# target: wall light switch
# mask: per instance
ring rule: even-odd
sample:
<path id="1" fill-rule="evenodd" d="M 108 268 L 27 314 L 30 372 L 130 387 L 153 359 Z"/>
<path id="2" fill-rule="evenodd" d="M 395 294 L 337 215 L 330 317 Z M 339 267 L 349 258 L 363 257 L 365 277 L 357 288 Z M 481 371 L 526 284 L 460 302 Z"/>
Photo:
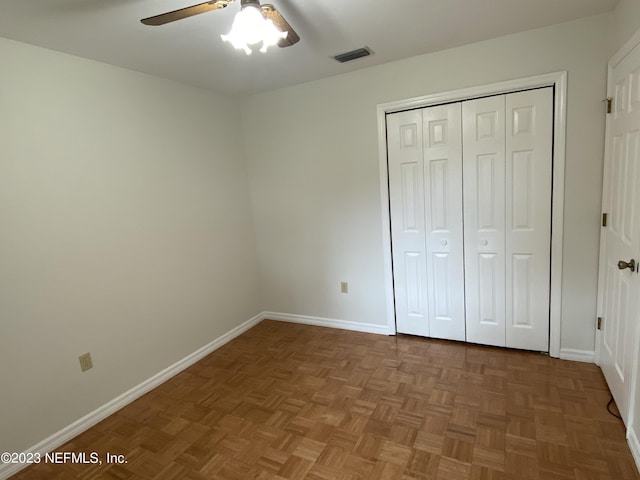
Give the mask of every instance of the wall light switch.
<path id="1" fill-rule="evenodd" d="M 341 293 L 347 294 L 348 292 L 348 282 L 341 282 Z"/>

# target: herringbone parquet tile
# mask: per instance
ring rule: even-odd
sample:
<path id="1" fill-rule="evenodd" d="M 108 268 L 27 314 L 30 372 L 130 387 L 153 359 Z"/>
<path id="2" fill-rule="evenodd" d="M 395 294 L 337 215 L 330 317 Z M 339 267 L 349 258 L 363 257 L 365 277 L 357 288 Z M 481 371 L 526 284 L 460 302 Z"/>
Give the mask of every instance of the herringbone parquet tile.
<path id="1" fill-rule="evenodd" d="M 398 479 L 413 480 L 569 480 L 640 480 L 628 448 L 622 423 L 605 410 L 610 395 L 599 369 L 595 365 L 557 360 L 539 354 L 402 336 L 390 337 L 270 321 L 265 321 L 58 449 L 62 451 L 124 454 L 128 463 L 103 465 L 40 464 L 21 471 L 14 479 L 103 479 L 272 480 L 297 479 L 320 480 Z"/>

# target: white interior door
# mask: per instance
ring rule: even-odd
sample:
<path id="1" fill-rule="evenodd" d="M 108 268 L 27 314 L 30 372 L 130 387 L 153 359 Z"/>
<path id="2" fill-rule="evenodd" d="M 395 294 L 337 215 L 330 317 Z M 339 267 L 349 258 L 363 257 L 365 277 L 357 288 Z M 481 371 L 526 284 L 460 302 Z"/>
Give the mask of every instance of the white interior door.
<path id="1" fill-rule="evenodd" d="M 465 340 L 464 299 L 463 281 L 461 132 L 460 103 L 398 113 L 387 116 L 388 157 L 394 281 L 397 332 L 456 340 Z"/>
<path id="2" fill-rule="evenodd" d="M 549 345 L 549 321 L 551 234 L 553 94 L 551 87 L 506 95 L 506 243 L 506 347 L 548 352 Z"/>
<path id="3" fill-rule="evenodd" d="M 465 275 L 467 338 L 470 342 L 530 350 L 549 351 L 549 327 L 552 161 L 553 95 L 551 87 L 463 102 L 463 170 L 464 194 Z"/>
<path id="4" fill-rule="evenodd" d="M 467 341 L 481 344 L 505 346 L 505 135 L 505 96 L 496 96 L 464 102 L 463 107 L 463 150 L 465 279 L 466 325 Z"/>
<path id="5" fill-rule="evenodd" d="M 640 161 L 640 46 L 636 46 L 612 71 L 609 88 L 613 95 L 613 112 L 608 118 L 606 140 L 605 170 L 603 196 L 603 212 L 607 214 L 607 223 L 601 238 L 600 285 L 600 298 L 599 313 L 603 319 L 599 350 L 601 367 L 624 421 L 628 423 L 631 382 L 631 371 L 633 355 L 634 322 L 636 318 L 636 298 L 638 287 L 638 266 L 640 243 L 640 222 L 638 216 Z M 631 258 L 636 262 L 635 272 L 620 262 L 630 263 Z"/>
<path id="6" fill-rule="evenodd" d="M 430 336 L 428 317 L 427 292 L 425 209 L 424 180 L 423 172 L 424 166 L 422 146 L 422 110 L 414 110 L 387 115 L 387 128 L 390 212 L 391 222 L 393 270 L 397 332 L 425 336 Z"/>
<path id="7" fill-rule="evenodd" d="M 461 126 L 461 103 L 431 107 L 423 110 L 424 171 L 426 202 L 425 214 L 426 222 L 427 275 L 429 299 L 429 325 L 431 337 L 464 341 L 465 333 L 463 238 L 462 203 L 462 149 Z"/>

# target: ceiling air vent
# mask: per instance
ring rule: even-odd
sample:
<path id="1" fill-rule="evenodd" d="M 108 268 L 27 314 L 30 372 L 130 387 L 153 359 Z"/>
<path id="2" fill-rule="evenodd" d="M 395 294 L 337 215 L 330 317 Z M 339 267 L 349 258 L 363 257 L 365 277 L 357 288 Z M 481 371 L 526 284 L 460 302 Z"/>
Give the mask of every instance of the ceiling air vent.
<path id="1" fill-rule="evenodd" d="M 337 62 L 343 63 L 351 61 L 363 57 L 368 56 L 374 53 L 370 48 L 365 46 L 365 47 L 360 48 L 347 52 L 336 55 L 333 57 Z"/>

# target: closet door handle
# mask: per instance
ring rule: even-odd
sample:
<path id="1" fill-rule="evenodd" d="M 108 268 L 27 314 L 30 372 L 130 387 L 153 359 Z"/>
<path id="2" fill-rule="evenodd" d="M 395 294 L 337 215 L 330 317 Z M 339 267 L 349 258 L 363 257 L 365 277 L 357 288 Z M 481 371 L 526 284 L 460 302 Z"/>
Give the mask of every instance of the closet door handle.
<path id="1" fill-rule="evenodd" d="M 488 241 L 487 240 L 483 240 L 480 242 L 482 246 L 484 246 L 488 245 Z"/>

